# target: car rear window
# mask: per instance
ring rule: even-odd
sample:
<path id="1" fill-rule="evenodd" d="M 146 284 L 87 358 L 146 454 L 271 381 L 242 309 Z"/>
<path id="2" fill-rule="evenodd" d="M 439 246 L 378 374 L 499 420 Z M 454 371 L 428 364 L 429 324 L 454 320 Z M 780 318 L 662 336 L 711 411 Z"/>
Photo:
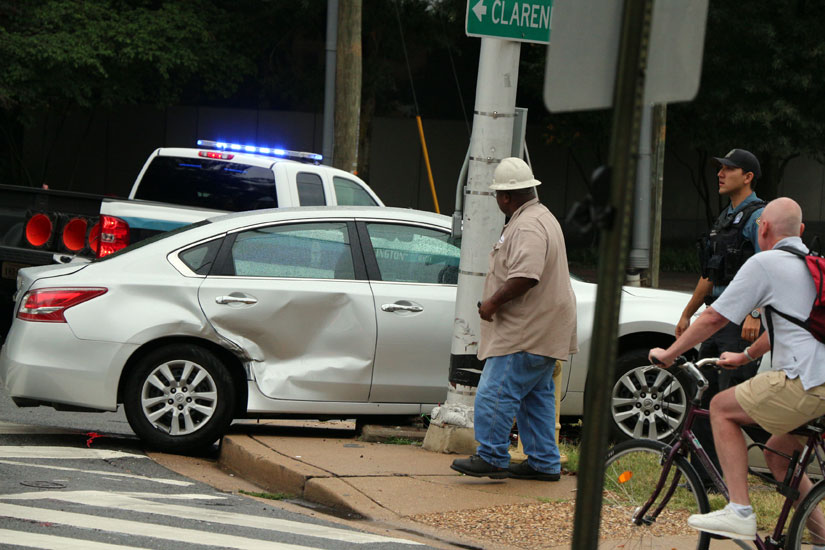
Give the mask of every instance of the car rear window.
<path id="1" fill-rule="evenodd" d="M 375 200 L 369 195 L 365 189 L 355 182 L 338 176 L 333 177 L 334 187 L 338 205 L 349 206 L 378 206 Z"/>
<path id="2" fill-rule="evenodd" d="M 210 159 L 161 156 L 155 156 L 141 179 L 135 198 L 218 210 L 239 211 L 277 207 L 275 180 L 272 170 L 255 166 Z"/>

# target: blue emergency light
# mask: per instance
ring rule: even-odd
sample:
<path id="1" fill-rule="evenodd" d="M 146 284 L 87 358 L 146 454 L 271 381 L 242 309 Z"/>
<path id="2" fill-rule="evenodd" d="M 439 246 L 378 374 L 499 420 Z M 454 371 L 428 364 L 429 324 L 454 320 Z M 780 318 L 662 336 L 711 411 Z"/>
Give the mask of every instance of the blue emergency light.
<path id="1" fill-rule="evenodd" d="M 203 140 L 197 140 L 197 145 L 200 147 L 241 152 L 246 153 L 258 154 L 278 157 L 292 159 L 316 162 L 321 162 L 323 158 L 321 154 L 306 152 L 291 151 L 279 148 L 262 147 L 253 145 L 244 145 L 219 141 Z"/>

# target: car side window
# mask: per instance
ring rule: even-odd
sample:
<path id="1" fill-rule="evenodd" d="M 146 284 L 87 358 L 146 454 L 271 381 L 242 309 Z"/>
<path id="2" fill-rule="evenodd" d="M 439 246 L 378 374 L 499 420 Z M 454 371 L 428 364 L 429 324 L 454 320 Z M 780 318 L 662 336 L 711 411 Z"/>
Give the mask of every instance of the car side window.
<path id="1" fill-rule="evenodd" d="M 179 253 L 178 257 L 185 265 L 195 273 L 199 275 L 207 275 L 211 268 L 221 245 L 222 239 L 213 239 L 213 240 L 193 247 Z"/>
<path id="2" fill-rule="evenodd" d="M 457 279 L 460 254 L 460 246 L 451 241 L 449 233 L 422 227 L 383 223 L 367 223 L 367 229 L 376 258 L 382 281 L 440 284 L 457 284 Z"/>
<path id="3" fill-rule="evenodd" d="M 239 233 L 232 246 L 231 255 L 235 275 L 246 277 L 269 277 L 331 279 L 354 279 L 355 275 L 347 224 L 343 222 L 324 222 L 281 225 L 253 229 Z"/>
<path id="4" fill-rule="evenodd" d="M 327 204 L 326 198 L 324 192 L 322 180 L 318 174 L 307 172 L 299 172 L 296 176 L 296 181 L 299 198 L 299 204 L 302 206 L 323 206 Z"/>
<path id="5" fill-rule="evenodd" d="M 376 202 L 362 186 L 351 180 L 338 176 L 333 176 L 333 182 L 336 195 L 337 204 L 344 206 L 377 206 Z"/>

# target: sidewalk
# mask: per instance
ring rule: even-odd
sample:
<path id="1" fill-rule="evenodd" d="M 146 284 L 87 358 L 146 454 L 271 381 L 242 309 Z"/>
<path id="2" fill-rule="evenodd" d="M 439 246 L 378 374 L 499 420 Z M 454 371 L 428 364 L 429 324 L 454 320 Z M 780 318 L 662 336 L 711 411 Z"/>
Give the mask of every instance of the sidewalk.
<path id="1" fill-rule="evenodd" d="M 459 456 L 429 452 L 416 445 L 371 442 L 358 439 L 352 422 L 275 421 L 233 424 L 232 433 L 224 437 L 219 460 L 220 466 L 272 493 L 284 493 L 335 509 L 340 514 L 354 519 L 363 518 L 419 534 L 430 539 L 471 548 L 515 548 L 557 550 L 569 550 L 573 523 L 577 476 L 564 474 L 559 482 L 542 482 L 510 479 L 496 480 L 463 476 L 450 469 L 451 462 Z M 366 426 L 362 438 L 379 440 L 388 438 L 423 439 L 425 430 L 419 428 Z M 662 537 L 661 549 L 695 548 L 695 535 L 684 537 Z M 711 550 L 737 548 L 731 541 L 712 541 Z"/>

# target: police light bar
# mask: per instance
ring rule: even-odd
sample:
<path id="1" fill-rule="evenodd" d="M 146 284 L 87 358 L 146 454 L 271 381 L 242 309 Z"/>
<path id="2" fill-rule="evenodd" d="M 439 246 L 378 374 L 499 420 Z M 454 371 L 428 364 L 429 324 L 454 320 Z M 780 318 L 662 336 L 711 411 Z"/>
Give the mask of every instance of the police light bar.
<path id="1" fill-rule="evenodd" d="M 246 153 L 259 154 L 284 158 L 317 162 L 321 162 L 323 158 L 321 154 L 306 152 L 291 151 L 279 148 L 261 147 L 253 145 L 246 145 L 208 140 L 197 140 L 197 146 L 226 151 L 233 151 L 241 153 Z"/>

